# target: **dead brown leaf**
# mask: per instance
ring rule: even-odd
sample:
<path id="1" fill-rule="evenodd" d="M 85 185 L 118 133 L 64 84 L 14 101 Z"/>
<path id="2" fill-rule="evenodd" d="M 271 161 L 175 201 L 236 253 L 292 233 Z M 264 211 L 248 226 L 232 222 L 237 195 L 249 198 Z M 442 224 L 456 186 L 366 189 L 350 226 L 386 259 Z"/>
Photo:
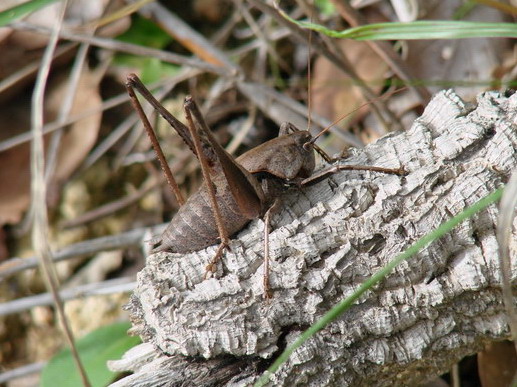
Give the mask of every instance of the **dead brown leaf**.
<path id="1" fill-rule="evenodd" d="M 511 385 L 514 376 L 517 370 L 517 356 L 514 343 L 509 341 L 504 341 L 502 342 L 494 342 L 487 345 L 484 351 L 478 353 L 478 371 L 482 386 L 485 387 L 506 387 Z"/>
<path id="2" fill-rule="evenodd" d="M 357 108 L 366 102 L 359 88 L 354 85 L 354 80 L 339 69 L 325 58 L 319 57 L 316 61 L 314 68 L 311 89 L 312 106 L 315 112 L 333 121 L 338 119 Z M 339 45 L 351 62 L 359 78 L 368 84 L 375 91 L 380 91 L 382 87 L 384 78 L 388 70 L 386 63 L 365 43 L 349 40 L 339 40 Z M 359 119 L 369 110 L 366 106 L 339 123 L 342 127 Z"/>
<path id="3" fill-rule="evenodd" d="M 96 141 L 100 125 L 102 114 L 99 112 L 81 120 L 72 125 L 63 138 L 59 153 L 57 167 L 54 178 L 58 181 L 65 181 L 71 174 L 89 152 Z M 87 70 L 83 72 L 79 83 L 70 115 L 74 115 L 79 114 L 86 109 L 90 109 L 102 106 L 102 99 L 99 92 L 99 76 Z M 58 112 L 63 102 L 67 85 L 66 79 L 63 79 L 48 97 L 46 103 L 48 115 L 57 117 Z"/>
<path id="4" fill-rule="evenodd" d="M 19 222 L 23 213 L 27 209 L 29 202 L 30 172 L 30 151 L 29 144 L 25 143 L 0 154 L 0 181 L 10 183 L 0 185 L 0 224 Z M 55 174 L 54 183 L 64 182 L 87 154 L 95 142 L 100 125 L 101 112 L 83 119 L 72 125 L 64 134 L 59 153 L 57 167 Z M 4 104 L 4 109 L 0 109 L 0 126 L 1 140 L 29 130 L 30 126 L 30 93 Z M 76 94 L 71 114 L 76 114 L 95 106 L 99 106 L 102 102 L 98 89 L 98 78 L 86 69 L 82 75 Z M 45 115 L 47 122 L 54 120 L 57 116 L 59 107 L 62 105 L 67 79 L 62 77 L 60 80 L 54 80 L 49 86 L 45 106 Z M 56 184 L 50 189 L 57 190 Z"/>

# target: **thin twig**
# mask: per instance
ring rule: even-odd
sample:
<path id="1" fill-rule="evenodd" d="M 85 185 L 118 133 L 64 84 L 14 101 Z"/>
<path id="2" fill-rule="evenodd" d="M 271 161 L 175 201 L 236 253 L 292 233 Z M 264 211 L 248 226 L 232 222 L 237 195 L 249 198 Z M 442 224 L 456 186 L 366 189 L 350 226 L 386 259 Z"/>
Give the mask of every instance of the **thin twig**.
<path id="1" fill-rule="evenodd" d="M 129 97 L 126 92 L 117 96 L 111 98 L 104 101 L 102 105 L 91 109 L 85 110 L 78 114 L 70 116 L 68 119 L 61 123 L 57 122 L 57 120 L 46 124 L 43 128 L 43 134 L 45 135 L 53 132 L 66 126 L 74 123 L 97 113 L 110 109 L 128 101 L 129 101 Z M 29 131 L 10 138 L 4 141 L 0 142 L 0 152 L 5 151 L 21 144 L 31 141 L 33 134 Z"/>
<path id="2" fill-rule="evenodd" d="M 0 384 L 6 383 L 11 380 L 27 376 L 32 374 L 39 373 L 43 369 L 47 362 L 37 362 L 35 363 L 29 364 L 1 373 L 0 374 Z"/>
<path id="3" fill-rule="evenodd" d="M 98 252 L 125 248 L 132 246 L 141 246 L 147 236 L 156 235 L 163 231 L 167 224 L 161 224 L 153 227 L 135 229 L 117 235 L 100 237 L 69 245 L 54 253 L 52 257 L 54 263 L 56 262 L 73 258 L 94 254 Z M 21 271 L 29 269 L 34 269 L 38 264 L 38 260 L 36 256 L 25 258 L 13 257 L 0 264 L 0 282 Z"/>
<path id="4" fill-rule="evenodd" d="M 4 78 L 0 82 L 0 93 L 2 93 L 6 90 L 13 86 L 24 79 L 37 72 L 40 67 L 40 59 L 32 62 L 13 73 Z M 55 53 L 53 57 L 54 60 L 66 55 L 67 54 L 77 47 L 77 43 L 68 43 L 56 49 Z"/>
<path id="5" fill-rule="evenodd" d="M 129 101 L 129 96 L 125 92 L 108 99 L 103 102 L 101 106 L 86 110 L 78 114 L 73 115 L 61 123 L 56 120 L 52 122 L 45 124 L 43 128 L 43 134 L 45 135 L 50 133 L 88 117 L 92 115 L 118 106 Z M 0 142 L 0 152 L 5 151 L 19 145 L 32 140 L 32 133 L 29 131 L 10 138 L 4 141 Z M 173 85 L 183 81 L 190 76 L 194 76 L 201 73 L 200 70 L 193 69 L 189 69 L 170 80 L 166 82 L 166 85 L 170 84 Z M 150 89 L 154 89 L 163 84 L 163 81 L 158 81 L 149 86 Z"/>
<path id="6" fill-rule="evenodd" d="M 59 292 L 60 297 L 63 301 L 92 296 L 131 292 L 135 286 L 134 278 L 130 277 L 123 277 L 95 283 L 90 283 L 72 288 L 64 289 Z M 49 306 L 53 305 L 53 298 L 50 292 L 18 299 L 0 304 L 0 316 L 10 315 L 31 309 L 38 306 Z"/>
<path id="7" fill-rule="evenodd" d="M 210 63 L 217 66 L 216 68 L 220 70 L 224 67 L 225 71 L 219 75 L 225 76 L 241 74 L 242 73 L 236 64 L 225 54 L 202 35 L 165 7 L 156 2 L 148 5 L 139 11 L 143 15 L 152 19 L 172 36 L 173 36 L 184 46 L 205 61 L 202 63 Z"/>
<path id="8" fill-rule="evenodd" d="M 245 82 L 240 82 L 238 85 L 240 91 L 249 98 L 263 111 L 268 111 L 268 115 L 280 125 L 283 122 L 288 121 L 300 128 L 306 128 L 306 121 L 301 122 L 301 116 L 307 117 L 307 107 L 304 105 L 281 93 L 272 88 L 270 88 L 261 84 Z M 348 132 L 341 130 L 339 126 L 335 126 L 332 132 L 351 145 L 360 148 L 364 147 L 364 143 L 359 138 Z M 312 122 L 322 128 L 329 126 L 332 122 L 312 112 L 311 117 Z M 270 101 L 276 101 L 275 105 Z"/>
<path id="9" fill-rule="evenodd" d="M 228 55 L 232 57 L 241 57 L 258 48 L 262 43 L 255 39 L 244 44 L 238 47 L 232 49 L 228 51 Z M 279 27 L 272 31 L 268 34 L 268 38 L 272 41 L 275 42 L 282 39 L 288 37 L 291 33 L 289 29 L 283 27 Z"/>
<path id="10" fill-rule="evenodd" d="M 334 64 L 342 71 L 353 79 L 361 89 L 363 94 L 368 101 L 373 99 L 377 96 L 364 81 L 359 78 L 353 68 L 342 55 L 336 55 L 336 53 L 331 52 L 321 41 L 311 45 L 315 52 L 325 57 Z M 290 29 L 292 33 L 292 37 L 303 44 L 308 44 L 309 38 L 309 32 L 294 24 L 285 19 L 276 9 L 266 4 L 259 0 L 247 0 L 252 4 L 263 12 L 271 16 L 280 24 Z M 379 118 L 388 117 L 389 121 L 393 123 L 398 122 L 393 113 L 381 102 L 374 102 L 370 108 L 379 110 L 377 114 Z"/>
<path id="11" fill-rule="evenodd" d="M 267 37 L 260 27 L 255 21 L 249 11 L 248 6 L 244 6 L 241 2 L 240 7 L 242 16 L 260 42 L 262 46 L 266 48 L 269 55 L 285 70 L 289 68 L 288 64 L 286 62 L 282 57 L 278 55 L 276 51 L 273 49 L 272 40 Z"/>
<path id="12" fill-rule="evenodd" d="M 60 225 L 63 229 L 67 229 L 90 223 L 111 215 L 127 207 L 140 200 L 144 196 L 162 184 L 164 180 L 162 179 L 157 180 L 145 184 L 135 192 L 129 195 L 96 208 L 73 219 L 65 221 Z"/>
<path id="13" fill-rule="evenodd" d="M 60 34 L 60 38 L 83 43 L 87 43 L 93 46 L 99 47 L 119 52 L 123 52 L 140 56 L 145 56 L 157 58 L 165 62 L 170 63 L 188 66 L 224 76 L 229 76 L 228 72 L 224 67 L 213 65 L 204 61 L 195 58 L 184 56 L 161 50 L 149 48 L 147 47 L 124 42 L 113 39 L 95 37 L 83 34 L 73 33 L 62 31 Z M 39 26 L 25 22 L 16 22 L 9 25 L 14 29 L 31 31 L 40 33 L 46 35 L 50 33 L 50 29 L 45 27 Z"/>
<path id="14" fill-rule="evenodd" d="M 242 143 L 246 137 L 253 126 L 256 118 L 257 112 L 255 105 L 250 108 L 246 120 L 242 124 L 237 132 L 233 135 L 231 140 L 225 148 L 230 154 L 234 154 L 237 149 Z"/>

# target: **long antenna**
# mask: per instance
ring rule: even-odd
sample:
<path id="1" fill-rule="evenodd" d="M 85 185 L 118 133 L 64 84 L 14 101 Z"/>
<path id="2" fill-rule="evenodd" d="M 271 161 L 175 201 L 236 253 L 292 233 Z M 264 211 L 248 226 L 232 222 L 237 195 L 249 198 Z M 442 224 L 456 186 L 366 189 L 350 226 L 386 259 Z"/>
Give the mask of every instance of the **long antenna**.
<path id="1" fill-rule="evenodd" d="M 308 122 L 307 131 L 310 131 L 312 121 L 311 112 L 312 108 L 311 87 L 311 80 L 312 76 L 311 71 L 311 56 L 312 34 L 312 30 L 309 30 L 308 51 L 307 75 L 308 79 L 307 86 L 307 92 Z M 312 13 L 314 9 L 313 7 L 309 19 L 312 24 Z"/>
<path id="2" fill-rule="evenodd" d="M 403 87 L 403 88 L 396 90 L 390 92 L 377 97 L 367 101 L 356 108 L 344 114 L 337 119 L 321 131 L 308 142 L 308 143 L 312 144 L 322 135 L 331 129 L 335 125 L 348 116 L 354 113 L 364 107 L 369 105 L 373 102 L 384 98 L 389 97 L 397 93 L 408 89 L 408 87 Z"/>

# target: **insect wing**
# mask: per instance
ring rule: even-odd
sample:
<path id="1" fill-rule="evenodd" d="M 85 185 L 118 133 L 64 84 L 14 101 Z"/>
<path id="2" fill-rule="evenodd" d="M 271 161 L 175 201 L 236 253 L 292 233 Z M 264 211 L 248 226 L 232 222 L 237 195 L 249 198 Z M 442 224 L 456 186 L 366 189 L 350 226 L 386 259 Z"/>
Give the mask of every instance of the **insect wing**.
<path id="1" fill-rule="evenodd" d="M 213 165 L 212 169 L 216 171 L 220 168 L 225 177 L 232 194 L 243 215 L 251 219 L 255 218 L 262 214 L 262 206 L 265 201 L 261 186 L 257 179 L 243 167 L 239 165 L 236 161 L 217 141 L 205 122 L 195 102 L 188 96 L 185 102 L 185 109 L 188 109 L 192 114 L 197 131 L 200 135 L 203 145 L 203 153 L 210 154 L 209 160 L 217 160 L 218 165 Z"/>

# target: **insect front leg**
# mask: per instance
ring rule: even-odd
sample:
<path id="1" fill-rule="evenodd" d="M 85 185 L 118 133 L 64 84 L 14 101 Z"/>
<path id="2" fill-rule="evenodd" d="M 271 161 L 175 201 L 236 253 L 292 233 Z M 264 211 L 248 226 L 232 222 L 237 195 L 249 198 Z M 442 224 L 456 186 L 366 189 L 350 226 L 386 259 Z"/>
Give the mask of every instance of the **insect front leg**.
<path id="1" fill-rule="evenodd" d="M 150 102 L 149 96 L 152 98 L 153 106 L 156 110 L 156 104 L 160 105 L 163 110 L 165 109 L 151 94 L 140 81 L 136 75 L 131 74 L 128 77 L 126 84 L 126 88 L 130 98 L 131 102 L 141 121 L 151 142 L 153 148 L 160 163 L 160 165 L 165 175 L 169 186 L 173 194 L 181 207 L 186 201 L 183 197 L 176 181 L 165 158 L 163 151 L 156 137 L 154 130 L 151 125 L 135 93 L 135 86 L 141 94 Z"/>

